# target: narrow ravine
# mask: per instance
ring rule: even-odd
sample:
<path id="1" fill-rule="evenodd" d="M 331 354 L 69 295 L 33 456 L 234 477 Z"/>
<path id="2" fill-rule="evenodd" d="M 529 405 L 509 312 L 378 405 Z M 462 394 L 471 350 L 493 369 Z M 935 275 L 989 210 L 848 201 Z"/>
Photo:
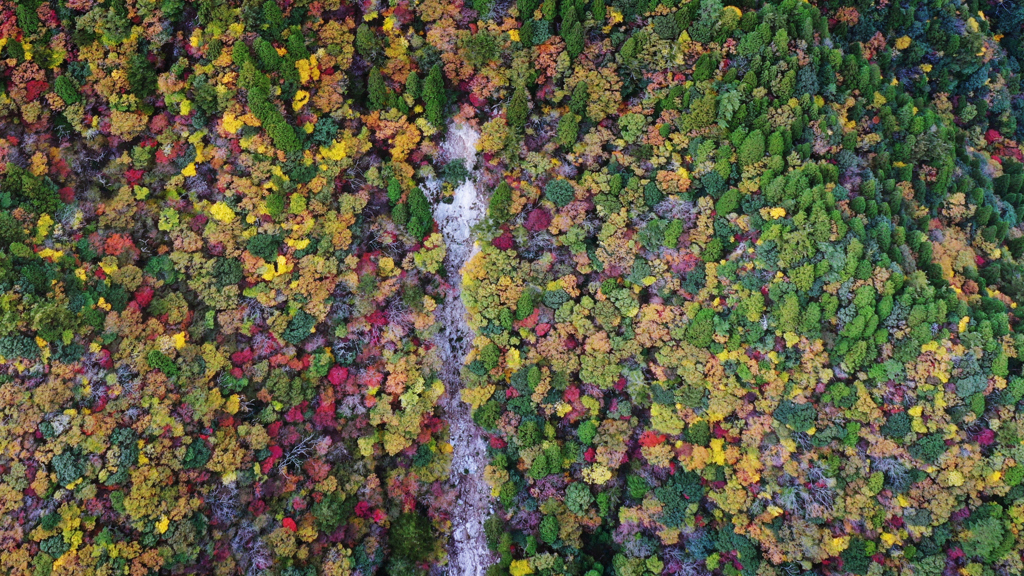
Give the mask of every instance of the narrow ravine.
<path id="1" fill-rule="evenodd" d="M 486 444 L 482 431 L 472 420 L 469 406 L 461 400 L 460 392 L 462 388 L 460 369 L 473 341 L 473 334 L 466 322 L 466 310 L 461 298 L 461 269 L 475 252 L 471 229 L 485 214 L 484 204 L 478 195 L 474 181 L 470 179 L 456 189 L 453 202 L 447 205 L 439 200 L 440 183 L 436 181 L 427 182 L 428 194 L 434 207 L 434 217 L 443 235 L 447 249 L 445 265 L 454 297 L 447 298 L 435 313 L 441 329 L 435 340 L 441 354 L 443 367 L 441 376 L 447 391 L 443 399 L 443 408 L 450 425 L 450 441 L 453 447 L 450 481 L 458 494 L 453 512 L 448 572 L 452 576 L 483 576 L 493 559 L 486 540 L 483 523 L 493 512 L 493 498 L 482 474 L 487 463 Z M 441 152 L 441 163 L 461 158 L 472 173 L 476 168 L 476 145 L 479 135 L 470 125 L 451 125 Z"/>

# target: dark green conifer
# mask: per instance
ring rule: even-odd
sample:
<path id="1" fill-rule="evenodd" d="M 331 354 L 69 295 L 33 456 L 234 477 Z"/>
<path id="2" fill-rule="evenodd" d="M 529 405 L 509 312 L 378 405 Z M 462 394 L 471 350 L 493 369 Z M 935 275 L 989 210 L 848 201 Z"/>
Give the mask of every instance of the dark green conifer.
<path id="1" fill-rule="evenodd" d="M 388 91 L 381 73 L 379 69 L 375 66 L 370 70 L 368 78 L 368 100 L 369 108 L 373 110 L 379 110 L 387 108 L 389 97 Z"/>
<path id="2" fill-rule="evenodd" d="M 447 102 L 444 85 L 444 78 L 440 64 L 435 64 L 431 69 L 424 84 L 423 95 L 427 120 L 437 127 L 441 127 L 444 123 L 444 112 Z"/>

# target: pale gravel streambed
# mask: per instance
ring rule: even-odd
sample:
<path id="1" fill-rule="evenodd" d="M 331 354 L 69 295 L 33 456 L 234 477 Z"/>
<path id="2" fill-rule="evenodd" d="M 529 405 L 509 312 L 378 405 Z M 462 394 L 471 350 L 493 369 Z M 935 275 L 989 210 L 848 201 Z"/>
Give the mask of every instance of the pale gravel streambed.
<path id="1" fill-rule="evenodd" d="M 449 549 L 448 573 L 452 576 L 483 576 L 494 558 L 485 541 L 484 522 L 493 512 L 494 500 L 482 475 L 487 464 L 486 444 L 482 430 L 472 421 L 469 406 L 461 400 L 460 369 L 475 337 L 466 322 L 466 310 L 461 297 L 461 269 L 476 251 L 470 229 L 484 217 L 486 209 L 472 179 L 456 188 L 452 204 L 442 203 L 439 198 L 440 183 L 433 179 L 427 183 L 427 194 L 433 206 L 434 216 L 446 243 L 445 267 L 453 289 L 453 296 L 444 301 L 435 313 L 441 329 L 435 339 L 443 362 L 442 376 L 447 392 L 442 400 L 445 414 L 449 422 L 453 457 L 449 479 L 457 493 L 456 503 L 452 514 L 452 533 Z M 472 173 L 476 171 L 476 143 L 480 135 L 469 125 L 452 125 L 442 148 L 440 161 L 445 162 L 461 158 Z"/>

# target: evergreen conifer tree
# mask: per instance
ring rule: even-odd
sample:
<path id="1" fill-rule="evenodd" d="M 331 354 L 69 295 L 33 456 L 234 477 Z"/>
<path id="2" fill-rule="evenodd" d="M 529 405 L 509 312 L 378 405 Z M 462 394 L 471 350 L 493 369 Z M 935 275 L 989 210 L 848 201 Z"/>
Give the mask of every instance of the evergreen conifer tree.
<path id="1" fill-rule="evenodd" d="M 378 110 L 386 108 L 388 103 L 388 92 L 382 75 L 377 67 L 373 67 L 370 71 L 368 79 L 368 99 L 369 107 L 374 110 Z"/>
<path id="2" fill-rule="evenodd" d="M 435 64 L 431 69 L 424 84 L 423 91 L 423 96 L 427 120 L 437 127 L 441 127 L 444 122 L 444 111 L 446 104 L 446 95 L 444 91 L 444 79 L 440 64 Z"/>
<path id="3" fill-rule="evenodd" d="M 507 109 L 507 121 L 510 127 L 515 131 L 521 131 L 525 124 L 528 117 L 528 96 L 524 86 L 520 85 L 516 87 Z"/>

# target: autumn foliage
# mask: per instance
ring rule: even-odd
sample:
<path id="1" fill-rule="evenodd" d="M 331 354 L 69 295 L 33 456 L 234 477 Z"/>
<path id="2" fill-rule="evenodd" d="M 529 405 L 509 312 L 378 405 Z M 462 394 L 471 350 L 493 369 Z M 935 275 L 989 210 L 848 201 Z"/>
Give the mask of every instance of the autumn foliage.
<path id="1" fill-rule="evenodd" d="M 1012 574 L 1024 571 L 1024 443 L 1021 302 L 1024 247 L 1024 101 L 1021 91 L 1023 7 L 1007 0 L 776 2 L 697 0 L 252 1 L 0 0 L 0 569 L 10 575 L 98 574 L 347 575 L 436 573 L 445 569 L 456 529 L 445 394 L 465 400 L 488 445 L 485 477 L 498 509 L 485 525 L 494 560 L 489 575 L 800 574 Z M 488 209 L 457 293 L 432 209 L 472 178 Z M 437 307 L 462 297 L 475 335 L 458 391 L 443 386 Z M 479 131 L 477 171 L 447 158 L 443 138 L 452 123 Z"/>

